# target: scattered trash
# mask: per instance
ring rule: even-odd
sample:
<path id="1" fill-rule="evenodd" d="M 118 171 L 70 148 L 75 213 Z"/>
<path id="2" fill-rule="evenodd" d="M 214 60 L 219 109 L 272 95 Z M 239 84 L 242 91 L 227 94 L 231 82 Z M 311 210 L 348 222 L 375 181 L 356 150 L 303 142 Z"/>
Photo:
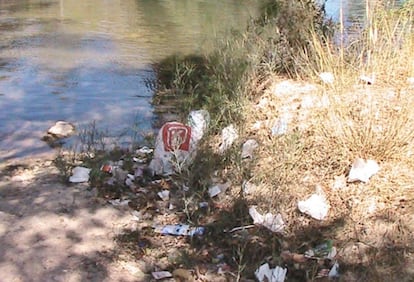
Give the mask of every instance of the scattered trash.
<path id="1" fill-rule="evenodd" d="M 325 83 L 328 84 L 333 84 L 333 83 L 335 79 L 333 74 L 329 72 L 323 72 L 319 74 L 320 79 Z"/>
<path id="2" fill-rule="evenodd" d="M 370 177 L 377 173 L 378 173 L 379 169 L 380 169 L 378 164 L 376 161 L 372 160 L 365 160 L 361 158 L 358 158 L 354 161 L 348 176 L 348 182 L 362 181 L 362 182 L 366 183 L 369 181 Z"/>
<path id="3" fill-rule="evenodd" d="M 152 153 L 153 153 L 154 150 L 145 146 L 135 151 L 136 156 L 132 158 L 133 161 L 137 163 L 144 164 L 142 163 L 147 163 L 148 159 L 148 155 Z"/>
<path id="4" fill-rule="evenodd" d="M 273 232 L 278 233 L 283 232 L 284 226 L 284 222 L 282 218 L 281 214 L 274 215 L 270 213 L 266 213 L 265 215 L 262 215 L 257 211 L 255 206 L 253 206 L 249 208 L 249 213 L 253 220 L 254 224 L 259 225 L 261 225 L 267 228 Z"/>
<path id="5" fill-rule="evenodd" d="M 210 122 L 210 116 L 207 110 L 196 110 L 190 112 L 188 118 L 188 124 L 192 129 L 192 140 L 193 145 L 196 145 L 201 139 L 204 135 L 204 134 L 207 129 Z"/>
<path id="6" fill-rule="evenodd" d="M 334 190 L 338 190 L 346 188 L 346 177 L 343 175 L 339 176 L 335 176 L 332 185 L 332 189 Z"/>
<path id="7" fill-rule="evenodd" d="M 338 262 L 335 262 L 331 269 L 330 270 L 328 274 L 328 277 L 332 279 L 333 278 L 339 277 L 339 266 Z"/>
<path id="8" fill-rule="evenodd" d="M 199 204 L 199 208 L 208 208 L 209 204 L 208 202 L 200 202 Z"/>
<path id="9" fill-rule="evenodd" d="M 374 84 L 375 80 L 375 75 L 374 75 L 370 77 L 365 75 L 361 75 L 360 78 L 361 81 L 369 85 L 370 85 Z"/>
<path id="10" fill-rule="evenodd" d="M 203 235 L 205 231 L 205 227 L 190 227 L 189 225 L 183 224 L 177 224 L 175 225 L 171 225 L 159 226 L 155 227 L 155 232 L 158 233 L 165 235 L 170 235 L 187 236 L 191 236 L 189 237 L 195 236 L 199 236 Z"/>
<path id="11" fill-rule="evenodd" d="M 268 263 L 266 263 L 261 266 L 255 271 L 255 275 L 259 282 L 265 282 L 263 281 L 272 282 L 281 282 L 285 281 L 286 276 L 287 272 L 287 270 L 288 269 L 277 266 L 271 270 Z"/>
<path id="12" fill-rule="evenodd" d="M 235 129 L 234 125 L 229 125 L 222 130 L 222 134 L 221 138 L 222 140 L 221 144 L 219 148 L 219 152 L 222 154 L 230 148 L 234 142 L 238 137 L 238 134 L 236 128 Z"/>
<path id="13" fill-rule="evenodd" d="M 140 155 L 145 155 L 153 153 L 154 150 L 150 148 L 149 148 L 146 146 L 145 146 L 141 148 L 137 150 L 136 149 L 136 153 Z"/>
<path id="14" fill-rule="evenodd" d="M 100 169 L 102 172 L 108 173 L 112 173 L 113 167 L 113 166 L 109 164 L 104 164 L 106 165 L 102 165 Z"/>
<path id="15" fill-rule="evenodd" d="M 91 170 L 91 169 L 83 167 L 77 166 L 79 167 L 75 167 L 72 171 L 72 176 L 70 176 L 69 181 L 73 183 L 77 183 L 88 182 L 89 180 L 89 174 Z"/>
<path id="16" fill-rule="evenodd" d="M 249 139 L 243 144 L 242 149 L 241 158 L 244 159 L 252 159 L 253 157 L 254 150 L 258 148 L 259 146 L 258 142 L 257 141 L 253 139 Z"/>
<path id="17" fill-rule="evenodd" d="M 323 196 L 317 194 L 313 194 L 311 197 L 304 201 L 299 201 L 298 203 L 298 207 L 301 212 L 311 216 L 312 217 L 319 220 L 323 220 L 327 215 L 329 210 L 329 206 L 326 200 Z"/>
<path id="18" fill-rule="evenodd" d="M 172 278 L 173 276 L 170 272 L 166 271 L 158 271 L 156 272 L 152 272 L 152 277 L 153 275 L 154 279 L 159 280 L 167 278 Z"/>
<path id="19" fill-rule="evenodd" d="M 225 192 L 231 185 L 231 183 L 229 182 L 227 182 L 223 184 L 217 184 L 213 186 L 208 189 L 208 192 L 211 198 L 215 197 L 216 196 L 221 193 Z"/>
<path id="20" fill-rule="evenodd" d="M 282 117 L 279 118 L 271 129 L 271 133 L 273 136 L 277 136 L 281 135 L 286 134 L 286 133 L 288 129 L 288 122 L 287 118 L 282 116 Z"/>
<path id="21" fill-rule="evenodd" d="M 132 180 L 132 179 L 128 177 L 125 181 L 125 185 L 129 187 L 133 187 L 134 185 L 134 180 Z"/>
<path id="22" fill-rule="evenodd" d="M 62 121 L 57 121 L 53 126 L 48 129 L 47 134 L 51 135 L 56 138 L 65 138 L 70 136 L 74 134 L 75 130 L 75 126 L 72 124 L 68 122 Z"/>
<path id="23" fill-rule="evenodd" d="M 414 77 L 408 77 L 407 80 L 408 84 L 410 84 L 413 88 L 414 86 Z"/>
<path id="24" fill-rule="evenodd" d="M 242 186 L 242 188 L 243 194 L 247 195 L 253 193 L 253 191 L 257 190 L 257 186 L 249 181 L 243 181 Z"/>
<path id="25" fill-rule="evenodd" d="M 327 241 L 321 244 L 320 244 L 313 248 L 305 252 L 305 256 L 308 258 L 318 258 L 331 259 L 331 260 L 336 256 L 337 252 L 335 247 L 333 247 L 333 243 L 332 240 L 327 240 Z"/>
<path id="26" fill-rule="evenodd" d="M 209 122 L 209 117 L 208 112 L 202 110 L 200 111 L 192 111 L 189 115 L 189 122 L 191 126 L 189 126 L 176 122 L 168 122 L 163 125 L 159 131 L 155 145 L 154 156 L 149 165 L 149 169 L 156 175 L 169 175 L 173 174 L 178 165 L 181 168 L 190 164 L 194 158 L 198 143 L 203 136 Z"/>
<path id="27" fill-rule="evenodd" d="M 114 206 L 127 206 L 130 201 L 131 200 L 123 200 L 119 199 L 115 199 L 113 200 L 108 200 L 108 202 Z"/>
<path id="28" fill-rule="evenodd" d="M 169 200 L 169 196 L 170 192 L 171 191 L 165 190 L 162 191 L 157 193 L 157 194 L 163 201 L 167 201 Z"/>
<path id="29" fill-rule="evenodd" d="M 237 231 L 249 229 L 254 227 L 257 225 L 249 225 L 245 226 L 235 227 L 230 230 L 226 231 L 226 230 L 223 232 L 232 233 Z"/>

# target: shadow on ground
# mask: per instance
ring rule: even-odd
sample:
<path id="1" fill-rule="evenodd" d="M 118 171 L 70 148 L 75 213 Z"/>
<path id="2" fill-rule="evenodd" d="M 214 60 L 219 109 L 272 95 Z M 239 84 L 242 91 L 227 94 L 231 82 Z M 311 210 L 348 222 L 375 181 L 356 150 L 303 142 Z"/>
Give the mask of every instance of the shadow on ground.
<path id="1" fill-rule="evenodd" d="M 109 205 L 97 200 L 94 191 L 89 189 L 87 185 L 67 185 L 60 184 L 60 178 L 50 162 L 33 162 L 27 165 L 15 165 L 3 166 L 0 171 L 0 271 L 2 275 L 2 281 L 142 281 L 144 275 L 136 269 L 134 274 L 124 268 L 134 268 L 116 259 L 118 251 L 113 240 L 114 235 L 130 222 L 128 212 L 124 210 L 118 210 Z"/>

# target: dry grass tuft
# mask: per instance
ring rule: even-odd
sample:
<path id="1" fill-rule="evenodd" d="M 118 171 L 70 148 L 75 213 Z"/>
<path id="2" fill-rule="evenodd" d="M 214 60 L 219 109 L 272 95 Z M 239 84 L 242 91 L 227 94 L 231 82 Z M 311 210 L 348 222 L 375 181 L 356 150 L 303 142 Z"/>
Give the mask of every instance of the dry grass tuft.
<path id="1" fill-rule="evenodd" d="M 333 239 L 339 248 L 344 248 L 350 242 L 362 242 L 370 248 L 365 263 L 343 262 L 344 268 L 355 272 L 370 269 L 363 280 L 378 281 L 387 276 L 391 281 L 409 275 L 414 251 L 412 240 L 414 201 L 414 163 L 412 159 L 414 139 L 414 88 L 406 81 L 414 75 L 414 32 L 413 1 L 408 1 L 403 9 L 397 10 L 373 7 L 369 14 L 368 27 L 359 38 L 342 48 L 325 39 L 313 34 L 310 46 L 295 57 L 298 67 L 297 76 L 299 80 L 285 80 L 270 72 L 259 80 L 265 81 L 264 91 L 253 98 L 246 107 L 243 129 L 245 138 L 255 138 L 260 145 L 251 168 L 251 181 L 259 187 L 245 199 L 251 204 L 258 205 L 263 212 L 281 213 L 287 225 L 285 236 L 289 238 L 305 238 L 315 240 Z M 300 213 L 297 208 L 298 201 L 306 199 L 315 192 L 322 193 L 330 204 L 330 211 L 325 221 L 317 221 Z M 366 183 L 346 183 L 346 178 L 352 164 L 356 157 L 377 160 L 381 170 Z M 322 72 L 332 72 L 336 78 L 334 84 L 322 84 L 318 75 Z M 374 84 L 368 84 L 360 79 L 361 74 L 375 77 Z M 277 127 L 281 122 L 288 126 L 282 134 L 275 134 Z M 342 180 L 341 188 L 334 189 Z M 291 248 L 299 247 L 295 242 Z M 308 84 L 302 81 L 315 81 Z"/>

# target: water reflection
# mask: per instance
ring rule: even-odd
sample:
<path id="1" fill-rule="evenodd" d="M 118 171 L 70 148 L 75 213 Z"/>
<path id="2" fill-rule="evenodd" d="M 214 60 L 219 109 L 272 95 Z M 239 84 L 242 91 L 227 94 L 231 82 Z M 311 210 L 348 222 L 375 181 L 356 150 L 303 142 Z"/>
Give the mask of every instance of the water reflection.
<path id="1" fill-rule="evenodd" d="M 66 120 L 83 126 L 95 120 L 101 127 L 109 129 L 115 135 L 136 123 L 142 131 L 151 130 L 155 117 L 151 105 L 152 91 L 146 85 L 154 76 L 150 65 L 174 53 L 192 54 L 197 52 L 211 37 L 232 26 L 241 28 L 257 9 L 259 1 L 239 0 L 220 1 L 216 0 L 119 0 L 111 1 L 89 0 L 56 0 L 52 1 L 30 0 L 0 1 L 0 88 L 0 160 L 50 151 L 45 143 L 40 140 L 45 130 L 57 120 Z"/>

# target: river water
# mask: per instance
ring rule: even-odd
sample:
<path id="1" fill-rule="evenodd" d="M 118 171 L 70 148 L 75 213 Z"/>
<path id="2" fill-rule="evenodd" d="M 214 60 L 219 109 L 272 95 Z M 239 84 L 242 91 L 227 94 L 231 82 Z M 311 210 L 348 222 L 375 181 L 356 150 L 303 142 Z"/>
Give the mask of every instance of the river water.
<path id="1" fill-rule="evenodd" d="M 53 0 L 0 0 L 0 160 L 54 153 L 41 139 L 48 127 L 58 120 L 66 120 L 81 128 L 95 121 L 102 129 L 106 129 L 110 135 L 116 136 L 133 128 L 137 136 L 152 131 L 156 116 L 151 105 L 152 89 L 149 82 L 155 78 L 151 65 L 174 53 L 192 54 L 209 45 L 215 36 L 219 36 L 230 28 L 243 28 L 249 19 L 257 15 L 261 1 L 257 0 Z M 328 0 L 327 9 L 333 18 L 339 15 L 339 0 Z M 355 6 L 357 12 L 361 13 L 360 1 L 344 1 L 346 11 Z"/>

